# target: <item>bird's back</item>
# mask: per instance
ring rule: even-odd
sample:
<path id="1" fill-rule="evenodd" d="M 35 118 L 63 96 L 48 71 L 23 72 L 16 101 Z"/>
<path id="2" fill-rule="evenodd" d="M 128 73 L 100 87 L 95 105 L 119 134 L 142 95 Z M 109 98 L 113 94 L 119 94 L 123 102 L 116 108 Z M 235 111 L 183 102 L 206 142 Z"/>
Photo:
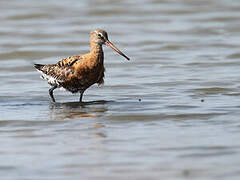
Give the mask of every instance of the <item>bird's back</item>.
<path id="1" fill-rule="evenodd" d="M 69 91 L 73 93 L 86 89 L 95 83 L 101 84 L 104 82 L 103 77 L 104 79 L 104 74 L 103 57 L 95 56 L 90 54 L 86 54 L 84 55 L 79 55 L 68 57 L 59 61 L 58 63 L 54 64 L 40 65 L 42 64 L 35 64 L 35 68 L 39 71 L 40 71 L 42 75 L 41 77 L 46 80 L 47 80 L 49 84 L 53 86 L 62 87 Z"/>

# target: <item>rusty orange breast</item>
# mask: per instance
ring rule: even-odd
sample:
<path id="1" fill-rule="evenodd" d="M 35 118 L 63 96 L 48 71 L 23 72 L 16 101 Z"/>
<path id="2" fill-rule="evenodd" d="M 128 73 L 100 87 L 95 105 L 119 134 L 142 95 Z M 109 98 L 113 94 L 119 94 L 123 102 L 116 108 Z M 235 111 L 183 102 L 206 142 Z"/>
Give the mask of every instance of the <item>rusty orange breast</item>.
<path id="1" fill-rule="evenodd" d="M 104 83 L 104 72 L 105 70 L 103 60 L 103 53 L 101 54 L 92 54 L 90 53 L 82 56 L 83 60 L 77 62 L 72 65 L 73 69 L 74 69 L 74 73 L 68 76 L 68 77 L 64 83 L 63 86 L 65 86 L 66 89 L 70 89 L 66 87 L 72 86 L 79 89 L 86 89 L 92 85 L 96 83 L 100 84 L 99 85 Z"/>

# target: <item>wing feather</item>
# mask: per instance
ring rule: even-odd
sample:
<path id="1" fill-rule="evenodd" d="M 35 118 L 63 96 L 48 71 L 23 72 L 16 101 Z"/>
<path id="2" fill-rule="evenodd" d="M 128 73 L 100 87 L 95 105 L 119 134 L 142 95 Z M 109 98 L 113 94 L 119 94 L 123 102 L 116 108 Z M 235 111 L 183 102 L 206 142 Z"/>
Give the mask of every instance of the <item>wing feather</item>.
<path id="1" fill-rule="evenodd" d="M 74 72 L 74 71 L 73 67 L 69 66 L 66 66 L 60 67 L 56 65 L 46 65 L 42 67 L 40 71 L 42 75 L 41 77 L 46 80 L 47 80 L 50 85 L 55 85 L 59 86 L 62 83 L 68 79 L 69 75 L 73 74 Z"/>
<path id="2" fill-rule="evenodd" d="M 48 65 L 35 64 L 34 66 L 40 73 L 41 71 L 41 78 L 42 78 L 48 81 L 49 84 L 54 86 L 55 85 L 59 86 L 62 83 L 67 80 L 69 76 L 74 73 L 74 70 L 72 66 L 78 61 L 83 59 L 84 58 L 80 55 L 75 55 L 77 56 L 72 56 L 65 58 L 61 60 L 57 63 L 55 64 L 46 64 Z"/>
<path id="3" fill-rule="evenodd" d="M 71 66 L 76 62 L 83 59 L 84 58 L 80 55 L 75 55 L 77 56 L 71 56 L 66 58 L 59 61 L 56 65 L 60 67 L 67 66 Z"/>

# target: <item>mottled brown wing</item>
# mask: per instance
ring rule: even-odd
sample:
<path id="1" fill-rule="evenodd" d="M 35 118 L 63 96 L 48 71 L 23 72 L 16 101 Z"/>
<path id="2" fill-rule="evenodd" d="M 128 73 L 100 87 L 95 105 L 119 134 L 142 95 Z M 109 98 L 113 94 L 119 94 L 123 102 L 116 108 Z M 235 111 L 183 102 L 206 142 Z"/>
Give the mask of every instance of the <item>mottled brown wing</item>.
<path id="1" fill-rule="evenodd" d="M 83 57 L 79 55 L 75 56 L 71 56 L 61 60 L 56 64 L 58 67 L 68 66 L 72 66 L 75 62 L 83 59 Z"/>
<path id="2" fill-rule="evenodd" d="M 59 86 L 60 85 L 65 82 L 68 78 L 70 76 L 74 73 L 74 71 L 73 67 L 69 66 L 64 66 L 60 67 L 56 65 L 44 65 L 41 69 L 40 71 L 42 72 L 42 78 L 48 81 L 48 83 L 54 86 L 55 85 Z"/>

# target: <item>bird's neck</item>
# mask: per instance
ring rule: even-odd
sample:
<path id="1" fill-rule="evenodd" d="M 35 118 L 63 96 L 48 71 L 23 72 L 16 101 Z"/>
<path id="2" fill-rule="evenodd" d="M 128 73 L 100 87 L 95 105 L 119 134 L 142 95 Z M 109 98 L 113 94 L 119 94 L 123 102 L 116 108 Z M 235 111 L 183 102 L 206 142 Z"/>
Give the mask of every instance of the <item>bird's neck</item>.
<path id="1" fill-rule="evenodd" d="M 92 62 L 96 63 L 97 64 L 102 64 L 103 66 L 104 60 L 104 55 L 102 47 L 103 46 L 96 43 L 92 42 L 90 44 L 90 56 L 92 60 Z"/>
<path id="2" fill-rule="evenodd" d="M 103 52 L 102 45 L 100 45 L 96 43 L 91 42 L 90 45 L 90 54 L 98 56 L 103 56 Z"/>

